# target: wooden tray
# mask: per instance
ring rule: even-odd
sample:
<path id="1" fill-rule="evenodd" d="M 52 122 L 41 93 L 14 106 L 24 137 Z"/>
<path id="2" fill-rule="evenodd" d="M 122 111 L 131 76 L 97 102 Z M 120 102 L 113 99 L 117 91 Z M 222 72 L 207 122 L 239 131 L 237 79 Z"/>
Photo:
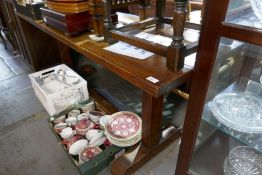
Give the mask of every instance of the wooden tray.
<path id="1" fill-rule="evenodd" d="M 48 8 L 58 12 L 67 13 L 78 13 L 88 11 L 88 3 L 87 1 L 75 2 L 60 2 L 46 1 L 46 2 Z"/>
<path id="2" fill-rule="evenodd" d="M 70 36 L 74 36 L 80 33 L 80 32 L 87 31 L 91 30 L 92 26 L 91 16 L 88 12 L 72 13 L 64 13 L 56 12 L 52 10 L 44 8 L 41 8 L 41 12 L 43 17 L 44 22 L 48 25 L 60 30 L 63 31 Z"/>

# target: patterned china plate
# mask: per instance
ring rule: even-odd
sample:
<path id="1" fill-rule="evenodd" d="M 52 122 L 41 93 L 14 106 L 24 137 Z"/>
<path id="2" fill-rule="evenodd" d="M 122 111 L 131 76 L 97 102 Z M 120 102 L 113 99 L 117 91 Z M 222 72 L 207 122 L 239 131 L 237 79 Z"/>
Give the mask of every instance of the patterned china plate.
<path id="1" fill-rule="evenodd" d="M 92 159 L 101 152 L 103 151 L 97 146 L 90 145 L 88 146 L 82 150 L 80 151 L 79 156 L 79 163 L 81 164 L 88 161 L 88 160 Z"/>
<path id="2" fill-rule="evenodd" d="M 140 131 L 141 133 L 141 126 L 142 122 L 139 116 L 138 117 L 135 113 L 124 111 L 123 112 L 119 112 L 114 114 L 111 116 L 112 118 L 109 122 L 108 127 L 107 125 L 108 132 L 112 138 L 123 140 L 124 139 L 129 139 L 136 136 Z"/>

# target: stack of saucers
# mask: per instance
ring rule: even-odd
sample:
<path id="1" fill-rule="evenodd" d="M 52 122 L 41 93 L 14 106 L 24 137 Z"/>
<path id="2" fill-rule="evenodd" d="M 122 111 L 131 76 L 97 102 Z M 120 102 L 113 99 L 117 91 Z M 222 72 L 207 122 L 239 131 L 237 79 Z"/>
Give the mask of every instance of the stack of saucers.
<path id="1" fill-rule="evenodd" d="M 141 140 L 142 130 L 142 121 L 139 116 L 138 117 L 135 113 L 124 111 L 120 112 L 118 112 L 114 114 L 109 118 L 107 123 L 105 127 L 105 132 L 109 141 L 113 144 L 118 146 L 123 147 L 131 146 L 137 143 Z"/>

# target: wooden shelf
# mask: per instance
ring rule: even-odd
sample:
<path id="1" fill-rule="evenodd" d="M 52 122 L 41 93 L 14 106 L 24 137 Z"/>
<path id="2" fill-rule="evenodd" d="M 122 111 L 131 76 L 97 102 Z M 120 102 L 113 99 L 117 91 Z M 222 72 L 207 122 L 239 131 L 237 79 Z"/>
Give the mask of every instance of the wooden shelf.
<path id="1" fill-rule="evenodd" d="M 16 13 L 18 16 L 49 35 L 58 40 L 67 46 L 75 50 L 94 62 L 103 66 L 142 90 L 151 96 L 158 97 L 178 86 L 183 83 L 191 77 L 192 71 L 192 67 L 186 65 L 182 70 L 177 72 L 173 72 L 167 69 L 166 64 L 166 58 L 156 55 L 144 60 L 140 60 L 121 55 L 104 50 L 103 48 L 107 46 L 107 44 L 103 42 L 96 42 L 89 39 L 88 33 L 84 33 L 79 36 L 71 38 L 62 32 L 48 26 L 41 21 L 35 21 L 17 12 Z M 159 83 L 154 84 L 145 79 L 150 76 L 151 76 L 159 80 Z"/>

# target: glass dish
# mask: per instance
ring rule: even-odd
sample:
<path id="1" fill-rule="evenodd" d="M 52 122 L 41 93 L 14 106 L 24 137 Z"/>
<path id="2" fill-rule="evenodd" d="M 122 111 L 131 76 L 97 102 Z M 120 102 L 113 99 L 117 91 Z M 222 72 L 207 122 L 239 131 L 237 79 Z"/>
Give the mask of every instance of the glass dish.
<path id="1" fill-rule="evenodd" d="M 225 159 L 224 166 L 224 171 L 225 175 L 262 175 L 262 163 L 261 165 L 262 159 L 262 155 L 254 151 L 251 147 L 245 146 L 238 146 L 231 150 L 228 157 Z"/>
<path id="2" fill-rule="evenodd" d="M 230 153 L 228 157 L 229 161 L 231 162 L 238 159 L 244 159 L 253 162 L 254 164 L 258 164 L 262 169 L 262 154 L 255 151 L 255 150 L 248 146 L 238 146 L 234 148 L 230 151 Z"/>
<path id="3" fill-rule="evenodd" d="M 260 98 L 254 95 L 242 92 L 232 92 L 230 93 L 222 93 L 216 96 L 213 100 L 211 104 L 211 110 L 214 116 L 222 123 L 231 128 L 242 132 L 253 133 L 261 133 L 262 131 L 262 103 Z"/>
<path id="4" fill-rule="evenodd" d="M 262 168 L 256 164 L 254 164 L 251 162 L 247 160 L 242 159 L 240 160 L 236 160 L 232 162 L 232 165 L 230 162 L 228 158 L 227 157 L 224 163 L 224 171 L 225 175 L 262 175 Z"/>

